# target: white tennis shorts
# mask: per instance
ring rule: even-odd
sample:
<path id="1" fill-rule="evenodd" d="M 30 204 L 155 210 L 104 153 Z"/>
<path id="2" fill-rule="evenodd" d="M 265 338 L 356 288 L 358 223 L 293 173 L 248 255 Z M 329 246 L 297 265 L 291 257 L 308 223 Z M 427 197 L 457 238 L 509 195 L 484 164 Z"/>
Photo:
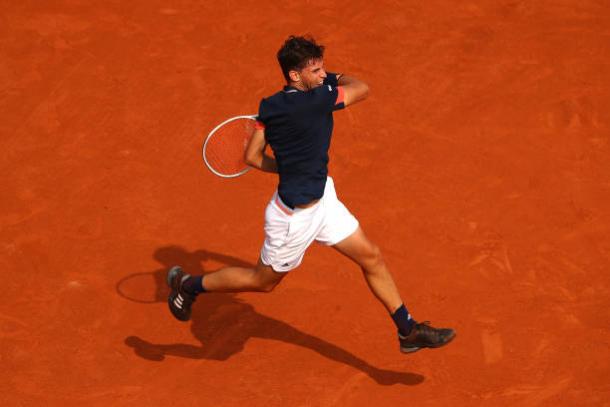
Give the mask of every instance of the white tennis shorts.
<path id="1" fill-rule="evenodd" d="M 292 209 L 283 203 L 276 191 L 266 208 L 265 215 L 265 240 L 261 252 L 261 259 L 263 264 L 271 266 L 276 272 L 287 272 L 299 266 L 301 263 L 306 250 L 314 240 L 325 245 L 334 245 L 348 237 L 357 230 L 359 224 L 357 220 L 338 199 L 332 178 L 328 176 L 323 197 L 314 205 L 307 208 L 298 208 Z"/>

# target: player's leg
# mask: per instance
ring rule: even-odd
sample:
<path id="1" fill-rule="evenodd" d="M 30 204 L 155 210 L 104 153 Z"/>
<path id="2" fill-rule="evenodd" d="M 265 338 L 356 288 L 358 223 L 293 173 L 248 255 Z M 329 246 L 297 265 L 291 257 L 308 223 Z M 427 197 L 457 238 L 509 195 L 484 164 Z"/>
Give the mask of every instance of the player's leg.
<path id="1" fill-rule="evenodd" d="M 366 281 L 373 294 L 374 294 L 392 315 L 403 303 L 400 297 L 398 290 L 392 277 L 384 261 L 380 249 L 367 238 L 362 229 L 359 226 L 356 231 L 348 237 L 333 246 L 332 247 L 358 264 L 361 268 Z"/>
<path id="2" fill-rule="evenodd" d="M 210 292 L 240 292 L 247 291 L 270 292 L 276 287 L 287 273 L 275 272 L 271 266 L 263 264 L 260 258 L 255 268 L 227 267 L 205 275 L 203 279 L 202 285 L 205 291 Z"/>
<path id="3" fill-rule="evenodd" d="M 391 274 L 382 258 L 379 248 L 368 239 L 356 219 L 338 199 L 332 178 L 328 177 L 323 202 L 326 214 L 324 225 L 316 239 L 322 243 L 329 245 L 358 264 L 362 269 L 364 277 L 372 292 L 387 309 L 398 330 L 401 352 L 412 352 L 424 347 L 439 347 L 449 342 L 456 334 L 450 329 L 436 329 L 424 323 L 418 323 L 414 321 L 402 301 Z"/>
<path id="4" fill-rule="evenodd" d="M 272 267 L 264 264 L 260 260 L 255 268 L 227 267 L 205 275 L 192 276 L 184 273 L 182 269 L 178 266 L 173 267 L 168 273 L 167 280 L 171 290 L 168 300 L 170 311 L 179 320 L 187 322 L 190 318 L 192 305 L 198 295 L 204 292 L 271 292 L 278 283 L 282 280 L 286 273 L 275 272 Z"/>
<path id="5" fill-rule="evenodd" d="M 370 241 L 359 226 L 359 222 L 339 200 L 336 193 L 333 179 L 328 176 L 322 203 L 325 213 L 324 224 L 316 238 L 320 243 L 331 246 L 360 265 L 364 274 L 365 279 L 374 295 L 379 299 L 389 312 L 393 313 L 403 304 L 392 277 L 383 260 L 379 248 Z"/>
<path id="6" fill-rule="evenodd" d="M 299 266 L 307 248 L 315 238 L 322 216 L 315 216 L 319 208 L 313 207 L 304 211 L 298 211 L 287 208 L 275 193 L 265 210 L 265 240 L 262 247 L 258 263 L 255 268 L 233 267 L 226 267 L 206 275 L 192 276 L 184 274 L 181 268 L 177 266 L 171 269 L 168 273 L 167 281 L 172 290 L 168 299 L 168 304 L 173 315 L 179 320 L 186 321 L 190 319 L 191 307 L 197 296 L 204 292 L 242 292 L 246 291 L 271 292 L 289 271 Z"/>
<path id="7" fill-rule="evenodd" d="M 400 344 L 400 350 L 405 353 L 414 352 L 422 348 L 437 348 L 450 342 L 456 334 L 452 329 L 444 328 L 434 328 L 426 323 L 418 323 L 412 319 L 401 299 L 391 274 L 382 258 L 379 248 L 368 239 L 360 227 L 348 237 L 332 246 L 338 251 L 351 259 L 359 265 L 372 292 L 383 304 L 389 312 L 398 330 L 398 337 Z"/>
<path id="8" fill-rule="evenodd" d="M 411 353 L 425 347 L 433 348 L 442 346 L 450 342 L 456 334 L 452 329 L 432 327 L 426 323 L 418 323 L 412 319 L 401 299 L 393 279 L 381 255 L 379 248 L 368 239 L 360 227 L 348 237 L 333 245 L 335 249 L 355 262 L 361 267 L 365 278 L 372 292 L 384 305 L 389 311 L 398 331 L 400 350 L 405 353 Z"/>

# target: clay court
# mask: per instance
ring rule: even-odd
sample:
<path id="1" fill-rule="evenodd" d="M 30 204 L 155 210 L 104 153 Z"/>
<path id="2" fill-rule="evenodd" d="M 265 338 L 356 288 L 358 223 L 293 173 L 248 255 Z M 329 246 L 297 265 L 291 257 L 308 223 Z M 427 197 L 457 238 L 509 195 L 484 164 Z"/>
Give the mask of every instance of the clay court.
<path id="1" fill-rule="evenodd" d="M 0 16 L 0 147 L 1 151 L 0 256 L 3 284 L 0 306 L 0 403 L 4 406 L 169 406 L 610 406 L 610 5 L 604 1 L 304 1 L 300 2 L 64 1 L 2 2 Z M 327 47 L 325 62 L 328 70 L 348 73 L 370 84 L 369 100 L 336 113 L 330 169 L 340 197 L 380 247 L 413 317 L 457 329 L 457 338 L 446 348 L 401 355 L 391 318 L 369 292 L 358 268 L 333 250 L 314 244 L 303 261 L 272 294 L 208 294 L 197 299 L 190 323 L 178 323 L 167 310 L 165 276 L 168 267 L 180 263 L 190 273 L 209 272 L 223 265 L 254 265 L 263 239 L 264 209 L 277 184 L 276 176 L 253 171 L 232 181 L 216 177 L 202 164 L 201 145 L 205 136 L 217 123 L 235 115 L 256 113 L 260 99 L 279 90 L 284 81 L 274 55 L 288 34 L 310 34 Z"/>

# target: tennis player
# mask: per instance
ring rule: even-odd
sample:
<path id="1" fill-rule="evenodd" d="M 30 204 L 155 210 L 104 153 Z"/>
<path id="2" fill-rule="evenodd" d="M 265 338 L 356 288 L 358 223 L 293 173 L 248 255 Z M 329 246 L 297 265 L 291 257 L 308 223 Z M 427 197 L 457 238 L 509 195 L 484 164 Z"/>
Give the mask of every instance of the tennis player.
<path id="1" fill-rule="evenodd" d="M 256 268 L 227 267 L 203 276 L 186 275 L 178 265 L 170 269 L 167 278 L 171 290 L 168 300 L 170 311 L 180 321 L 190 320 L 192 305 L 198 295 L 207 292 L 243 292 L 248 291 L 271 292 L 289 272 L 299 266 L 308 247 L 315 241 L 332 247 L 358 264 L 371 291 L 386 308 L 397 328 L 400 350 L 406 354 L 424 348 L 436 348 L 449 343 L 455 336 L 453 329 L 432 327 L 427 323 L 418 323 L 411 316 L 403 303 L 393 279 L 382 258 L 379 248 L 368 239 L 356 219 L 337 197 L 333 180 L 328 174 L 328 153 L 333 127 L 333 112 L 363 100 L 368 96 L 368 85 L 350 76 L 326 72 L 323 61 L 324 47 L 311 38 L 290 36 L 276 54 L 287 84 L 282 90 L 260 102 L 256 128 L 244 155 L 248 165 L 263 171 L 279 174 L 279 186 L 267 206 L 265 214 L 265 238 Z M 267 143 L 272 148 L 275 158 L 270 157 L 265 151 Z"/>

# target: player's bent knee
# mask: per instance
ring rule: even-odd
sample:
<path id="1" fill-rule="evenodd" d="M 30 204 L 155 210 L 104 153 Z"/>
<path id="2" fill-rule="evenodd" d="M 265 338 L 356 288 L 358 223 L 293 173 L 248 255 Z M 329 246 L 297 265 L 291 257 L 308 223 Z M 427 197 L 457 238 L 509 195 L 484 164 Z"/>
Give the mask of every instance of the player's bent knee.
<path id="1" fill-rule="evenodd" d="M 262 287 L 261 288 L 261 292 L 268 293 L 272 292 L 275 288 L 277 285 L 277 283 L 270 283 L 266 284 Z"/>
<path id="2" fill-rule="evenodd" d="M 258 270 L 255 277 L 255 290 L 261 292 L 268 293 L 273 291 L 275 287 L 279 284 L 284 276 L 284 274 L 278 273 L 274 271 L 269 267 L 263 270 Z"/>
<path id="3" fill-rule="evenodd" d="M 260 292 L 269 293 L 273 291 L 278 284 L 279 284 L 280 280 L 269 280 L 267 281 L 262 281 L 258 288 Z"/>
<path id="4" fill-rule="evenodd" d="M 362 266 L 366 269 L 370 269 L 374 268 L 379 265 L 383 264 L 383 257 L 380 249 L 376 244 L 371 244 L 366 253 Z"/>

